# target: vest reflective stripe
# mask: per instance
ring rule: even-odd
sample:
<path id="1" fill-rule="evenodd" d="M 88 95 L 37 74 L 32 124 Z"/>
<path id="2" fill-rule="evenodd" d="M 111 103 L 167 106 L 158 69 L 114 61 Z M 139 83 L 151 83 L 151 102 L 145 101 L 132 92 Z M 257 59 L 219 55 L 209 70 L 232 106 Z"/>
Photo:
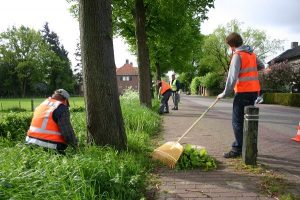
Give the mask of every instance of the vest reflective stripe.
<path id="1" fill-rule="evenodd" d="M 235 52 L 240 56 L 241 60 L 241 68 L 239 73 L 237 82 L 234 89 L 235 93 L 248 92 L 256 92 L 260 91 L 260 85 L 258 75 L 256 59 L 256 55 L 254 53 L 240 52 Z"/>
<path id="2" fill-rule="evenodd" d="M 46 142 L 33 138 L 26 136 L 26 142 L 30 144 L 36 144 L 36 145 L 44 147 L 53 149 L 57 149 L 57 144 L 50 143 Z"/>
<path id="3" fill-rule="evenodd" d="M 175 78 L 171 83 L 171 87 L 172 91 L 177 91 L 176 80 Z"/>
<path id="4" fill-rule="evenodd" d="M 253 72 L 257 71 L 257 67 L 256 66 L 254 67 L 250 67 L 243 69 L 240 70 L 240 73 L 244 73 L 249 72 L 255 71 Z"/>
<path id="5" fill-rule="evenodd" d="M 62 102 L 50 98 L 46 100 L 35 109 L 34 116 L 32 120 L 31 125 L 27 133 L 28 136 L 38 139 L 62 143 L 66 143 L 63 136 L 61 134 L 60 129 L 58 125 L 53 119 L 53 113 L 54 111 Z"/>
<path id="6" fill-rule="evenodd" d="M 243 77 L 245 78 L 241 78 L 237 79 L 241 82 L 244 81 L 249 81 L 258 80 L 258 77 Z"/>
<path id="7" fill-rule="evenodd" d="M 171 89 L 171 86 L 167 83 L 165 81 L 161 81 L 162 84 L 161 87 L 160 93 L 163 94 L 169 89 Z"/>
<path id="8" fill-rule="evenodd" d="M 48 130 L 42 129 L 44 128 L 39 128 L 31 126 L 30 126 L 29 130 L 32 132 L 46 133 L 49 134 L 57 135 L 61 135 L 61 133 L 59 132 Z"/>
<path id="9" fill-rule="evenodd" d="M 45 117 L 42 124 L 42 128 L 45 129 L 48 123 L 49 119 L 49 118 L 51 114 L 61 103 L 60 101 L 52 102 L 47 100 L 43 102 L 47 103 L 43 105 L 46 105 L 50 107 L 46 112 Z"/>

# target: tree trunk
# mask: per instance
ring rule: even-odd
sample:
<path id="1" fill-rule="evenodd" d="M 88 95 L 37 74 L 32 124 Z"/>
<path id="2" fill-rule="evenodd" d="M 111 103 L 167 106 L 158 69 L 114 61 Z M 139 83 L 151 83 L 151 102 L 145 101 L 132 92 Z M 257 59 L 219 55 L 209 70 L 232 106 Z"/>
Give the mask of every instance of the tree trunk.
<path id="1" fill-rule="evenodd" d="M 126 148 L 127 142 L 118 94 L 116 75 L 116 69 L 114 59 L 112 33 L 112 19 L 111 0 L 80 0 L 79 8 L 80 36 L 82 51 L 83 77 L 84 93 L 87 112 L 87 120 L 88 142 L 98 145 L 110 145 L 120 149 Z"/>
<path id="2" fill-rule="evenodd" d="M 135 0 L 135 6 L 136 14 L 135 18 L 136 22 L 136 36 L 137 42 L 138 56 L 139 78 L 140 87 L 139 91 L 140 103 L 147 106 L 147 107 L 151 107 L 151 87 L 150 68 L 150 64 L 149 53 L 147 43 L 147 37 L 145 29 L 145 23 L 146 19 L 145 14 L 145 9 L 143 0 Z"/>
<path id="3" fill-rule="evenodd" d="M 160 80 L 161 78 L 161 71 L 159 62 L 157 62 L 159 61 L 155 62 L 156 72 L 156 76 L 157 80 Z"/>
<path id="4" fill-rule="evenodd" d="M 161 80 L 161 70 L 160 65 L 158 61 L 155 62 L 156 72 L 156 80 Z M 156 85 L 156 97 L 158 95 L 159 87 L 160 86 Z"/>

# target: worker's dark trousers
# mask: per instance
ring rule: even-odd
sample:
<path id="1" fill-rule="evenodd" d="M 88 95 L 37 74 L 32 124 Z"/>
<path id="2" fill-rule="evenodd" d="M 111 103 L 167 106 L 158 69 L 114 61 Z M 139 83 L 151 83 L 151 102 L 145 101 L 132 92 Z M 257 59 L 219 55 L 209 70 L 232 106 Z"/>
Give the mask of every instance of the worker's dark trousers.
<path id="1" fill-rule="evenodd" d="M 172 90 L 167 90 L 163 95 L 162 93 L 162 97 L 159 110 L 159 113 L 162 114 L 165 112 L 169 112 L 169 108 L 168 103 L 169 99 L 172 94 Z"/>
<path id="2" fill-rule="evenodd" d="M 244 110 L 245 106 L 254 105 L 254 103 L 257 97 L 258 93 L 256 92 L 249 92 L 247 93 L 236 93 L 234 99 L 233 104 L 232 121 L 232 125 L 235 137 L 235 140 L 232 145 L 232 149 L 233 151 L 241 153 L 242 152 L 243 138 L 243 130 L 244 114 Z"/>

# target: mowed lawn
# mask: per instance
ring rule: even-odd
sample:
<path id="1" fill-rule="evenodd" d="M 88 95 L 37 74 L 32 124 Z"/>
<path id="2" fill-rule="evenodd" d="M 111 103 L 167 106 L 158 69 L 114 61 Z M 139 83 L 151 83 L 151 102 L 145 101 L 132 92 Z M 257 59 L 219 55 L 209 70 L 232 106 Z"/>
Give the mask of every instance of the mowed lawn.
<path id="1" fill-rule="evenodd" d="M 45 100 L 45 98 L 16 98 L 12 99 L 0 98 L 0 111 L 5 111 L 9 110 L 13 108 L 18 108 L 25 109 L 29 111 L 31 110 L 31 100 L 33 99 L 33 103 L 34 107 L 38 106 L 41 102 Z M 83 107 L 84 105 L 84 98 L 82 97 L 71 97 L 69 101 L 71 109 L 73 107 Z"/>

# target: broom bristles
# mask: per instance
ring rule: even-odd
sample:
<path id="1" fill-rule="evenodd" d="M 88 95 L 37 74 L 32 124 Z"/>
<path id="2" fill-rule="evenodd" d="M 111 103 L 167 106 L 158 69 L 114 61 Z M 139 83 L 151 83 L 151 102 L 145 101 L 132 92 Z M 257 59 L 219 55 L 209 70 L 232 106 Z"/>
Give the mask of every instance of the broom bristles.
<path id="1" fill-rule="evenodd" d="M 168 142 L 166 143 L 154 150 L 153 154 L 152 152 L 152 157 L 157 160 L 158 160 L 167 165 L 168 167 L 173 168 L 174 168 L 179 158 L 183 151 L 183 147 L 177 142 Z"/>

